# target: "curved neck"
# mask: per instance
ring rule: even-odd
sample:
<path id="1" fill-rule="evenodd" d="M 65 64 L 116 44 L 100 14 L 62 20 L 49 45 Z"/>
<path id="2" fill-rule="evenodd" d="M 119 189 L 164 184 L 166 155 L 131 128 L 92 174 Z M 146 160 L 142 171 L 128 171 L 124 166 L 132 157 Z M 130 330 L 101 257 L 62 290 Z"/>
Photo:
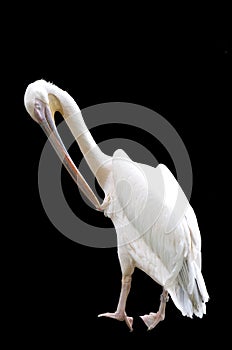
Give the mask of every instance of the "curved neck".
<path id="1" fill-rule="evenodd" d="M 85 159 L 91 170 L 97 179 L 101 187 L 104 189 L 107 178 L 109 174 L 109 164 L 111 157 L 110 157 L 102 152 L 99 147 L 96 143 L 86 125 L 83 119 L 82 114 L 78 106 L 72 97 L 66 92 L 53 85 L 49 94 L 49 100 L 52 112 L 58 111 L 61 113 L 79 146 L 82 153 Z"/>

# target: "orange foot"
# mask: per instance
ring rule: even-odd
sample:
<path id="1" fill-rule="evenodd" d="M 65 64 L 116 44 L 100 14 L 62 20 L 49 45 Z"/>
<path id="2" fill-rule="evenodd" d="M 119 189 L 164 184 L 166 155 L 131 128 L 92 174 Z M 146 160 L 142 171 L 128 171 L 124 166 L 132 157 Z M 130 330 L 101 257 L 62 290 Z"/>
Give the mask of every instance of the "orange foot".
<path id="1" fill-rule="evenodd" d="M 164 315 L 159 312 L 155 313 L 152 313 L 152 312 L 148 315 L 140 316 L 148 328 L 148 330 L 150 330 L 154 328 L 159 322 L 164 320 Z"/>
<path id="2" fill-rule="evenodd" d="M 113 313 L 106 312 L 108 313 L 99 314 L 98 317 L 107 317 L 115 319 L 121 321 L 125 321 L 131 332 L 132 331 L 133 331 L 132 325 L 133 323 L 133 319 L 132 317 L 128 317 L 125 312 L 121 313 L 117 312 Z"/>

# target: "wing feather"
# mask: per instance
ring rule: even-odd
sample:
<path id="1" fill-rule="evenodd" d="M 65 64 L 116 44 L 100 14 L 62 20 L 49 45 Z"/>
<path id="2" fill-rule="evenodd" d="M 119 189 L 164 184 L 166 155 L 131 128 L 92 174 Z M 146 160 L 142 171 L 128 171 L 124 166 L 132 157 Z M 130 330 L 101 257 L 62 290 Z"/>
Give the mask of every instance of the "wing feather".
<path id="1" fill-rule="evenodd" d="M 147 165 L 137 163 L 132 161 L 123 150 L 117 150 L 113 156 L 113 176 L 117 198 L 119 202 L 122 216 L 127 219 L 127 225 L 123 222 L 123 229 L 124 233 L 133 227 L 133 233 L 128 237 L 132 241 L 142 237 L 151 250 L 156 254 L 169 272 L 169 276 L 165 279 L 173 279 L 178 273 L 184 257 L 186 254 L 187 245 L 189 245 L 190 238 L 185 236 L 185 232 L 180 224 L 187 206 L 189 205 L 187 200 L 174 177 L 169 170 L 165 166 L 161 164 L 155 168 Z M 179 212 L 182 207 L 183 213 Z"/>
<path id="2" fill-rule="evenodd" d="M 123 243 L 127 244 L 138 266 L 154 279 L 164 286 L 169 291 L 176 306 L 181 310 L 183 314 L 192 317 L 193 312 L 200 318 L 205 311 L 205 303 L 209 298 L 201 272 L 201 238 L 196 216 L 185 195 L 175 178 L 165 165 L 160 164 L 155 168 L 134 162 L 121 150 L 117 150 L 113 156 L 113 176 L 117 201 L 119 206 L 118 215 L 123 223 L 122 227 L 115 226 Z"/>

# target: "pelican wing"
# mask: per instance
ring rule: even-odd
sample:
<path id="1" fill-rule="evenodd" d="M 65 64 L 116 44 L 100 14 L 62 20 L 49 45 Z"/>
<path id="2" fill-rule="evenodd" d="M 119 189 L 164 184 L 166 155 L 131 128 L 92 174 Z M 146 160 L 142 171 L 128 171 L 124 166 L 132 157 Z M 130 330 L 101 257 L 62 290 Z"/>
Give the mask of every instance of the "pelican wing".
<path id="1" fill-rule="evenodd" d="M 175 178 L 165 165 L 160 164 L 155 168 L 134 162 L 121 150 L 117 150 L 113 157 L 113 176 L 118 203 L 121 208 L 121 217 L 122 227 L 116 227 L 122 242 L 127 245 L 136 262 L 137 266 L 143 270 L 169 291 L 176 306 L 185 314 L 191 317 L 193 313 L 201 317 L 205 310 L 205 303 L 209 298 L 201 272 L 201 237 L 196 217 L 187 199 Z"/>
<path id="2" fill-rule="evenodd" d="M 154 254 L 159 259 L 160 269 L 164 271 L 161 279 L 165 285 L 168 280 L 168 285 L 173 281 L 178 274 L 183 264 L 183 260 L 188 254 L 191 247 L 194 247 L 194 255 L 199 261 L 200 249 L 200 236 L 197 230 L 197 223 L 192 214 L 188 201 L 175 178 L 165 165 L 161 164 L 155 168 L 134 162 L 129 158 L 125 152 L 121 150 L 117 150 L 114 154 L 113 159 L 113 176 L 117 198 L 121 208 L 122 226 L 116 225 L 121 239 L 122 235 L 124 244 L 133 242 L 141 238 L 144 244 L 143 250 L 150 249 L 150 260 Z M 193 229 L 187 229 L 186 225 L 190 225 Z M 186 222 L 186 214 L 188 218 L 188 222 Z"/>

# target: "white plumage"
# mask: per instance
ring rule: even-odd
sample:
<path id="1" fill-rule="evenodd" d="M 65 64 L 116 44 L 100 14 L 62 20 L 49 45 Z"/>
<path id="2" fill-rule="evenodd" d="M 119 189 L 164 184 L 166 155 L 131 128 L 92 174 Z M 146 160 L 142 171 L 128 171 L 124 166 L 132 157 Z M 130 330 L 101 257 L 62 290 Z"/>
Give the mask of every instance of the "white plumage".
<path id="1" fill-rule="evenodd" d="M 95 143 L 82 118 L 80 110 L 71 96 L 54 85 L 40 80 L 28 86 L 25 95 L 25 105 L 32 118 L 40 124 L 50 139 L 58 154 L 64 162 L 68 170 L 80 188 L 94 205 L 100 210 L 104 210 L 105 215 L 111 218 L 117 233 L 118 253 L 122 274 L 122 286 L 118 306 L 116 312 L 98 315 L 126 321 L 127 326 L 132 330 L 133 318 L 127 316 L 125 310 L 127 297 L 129 293 L 133 271 L 136 267 L 142 270 L 164 288 L 158 312 L 142 316 L 143 320 L 149 329 L 154 328 L 158 322 L 164 319 L 166 302 L 169 294 L 174 303 L 184 316 L 195 316 L 202 317 L 206 310 L 205 304 L 209 299 L 201 269 L 201 238 L 196 216 L 186 197 L 175 178 L 165 165 L 161 164 L 155 168 L 132 161 L 123 150 L 116 150 L 112 157 L 105 155 Z M 105 193 L 105 200 L 101 206 L 98 201 L 72 162 L 57 132 L 53 117 L 56 110 L 61 112 L 76 139 L 87 162 Z"/>

